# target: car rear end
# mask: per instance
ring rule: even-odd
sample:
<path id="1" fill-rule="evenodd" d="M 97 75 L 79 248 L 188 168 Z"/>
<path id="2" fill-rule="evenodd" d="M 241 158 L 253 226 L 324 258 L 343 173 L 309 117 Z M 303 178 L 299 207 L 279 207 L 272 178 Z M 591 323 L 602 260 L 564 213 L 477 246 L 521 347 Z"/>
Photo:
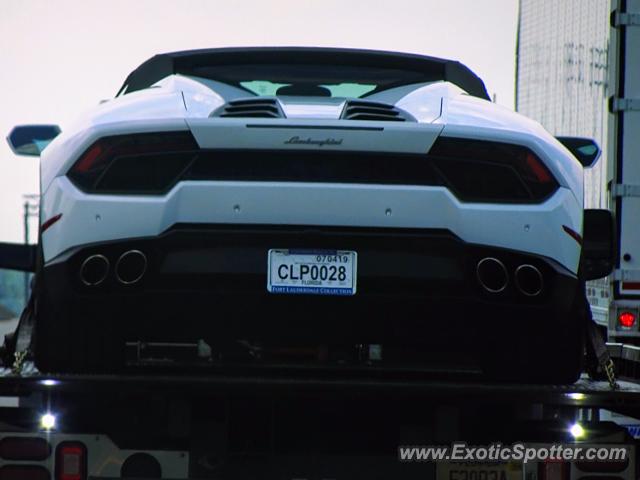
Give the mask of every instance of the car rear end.
<path id="1" fill-rule="evenodd" d="M 142 351 L 148 343 L 198 345 L 211 365 L 248 364 L 301 366 L 370 365 L 414 370 L 441 362 L 478 366 L 493 375 L 521 376 L 545 370 L 531 359 L 544 348 L 554 351 L 548 362 L 566 359 L 557 378 L 574 378 L 579 370 L 582 340 L 576 307 L 582 224 L 582 170 L 578 162 L 539 126 L 491 103 L 481 81 L 458 62 L 385 52 L 284 48 L 181 52 L 154 57 L 129 75 L 121 95 L 48 146 L 43 157 L 42 265 L 36 281 L 38 329 L 49 341 L 36 345 L 36 361 L 42 370 L 110 370 L 127 364 L 126 345 Z M 556 340 L 544 340 L 550 330 Z"/>
<path id="2" fill-rule="evenodd" d="M 211 362 L 310 365 L 371 363 L 406 368 L 421 368 L 443 361 L 465 365 L 488 365 L 486 357 L 503 359 L 505 340 L 519 349 L 536 334 L 563 322 L 569 327 L 577 279 L 570 267 L 579 253 L 579 243 L 562 228 L 575 227 L 575 196 L 561 185 L 531 146 L 444 136 L 442 125 L 375 121 L 276 121 L 212 118 L 188 120 L 189 130 L 152 133 L 96 133 L 66 174 L 52 181 L 44 209 L 51 215 L 63 205 L 63 217 L 44 234 L 44 315 L 84 319 L 81 327 L 70 326 L 70 335 L 83 335 L 84 329 L 110 333 L 117 345 L 91 351 L 99 357 L 108 351 L 124 364 L 124 345 L 149 342 L 204 342 L 211 347 Z"/>

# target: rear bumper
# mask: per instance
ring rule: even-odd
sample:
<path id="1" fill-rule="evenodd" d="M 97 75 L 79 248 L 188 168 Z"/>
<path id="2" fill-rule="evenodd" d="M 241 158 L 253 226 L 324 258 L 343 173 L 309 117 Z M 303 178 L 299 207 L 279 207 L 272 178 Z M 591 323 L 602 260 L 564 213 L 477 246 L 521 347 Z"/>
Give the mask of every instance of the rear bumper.
<path id="1" fill-rule="evenodd" d="M 43 218 L 47 219 L 62 212 L 62 218 L 43 234 L 42 244 L 45 262 L 49 263 L 72 249 L 91 244 L 138 238 L 156 238 L 177 224 L 220 225 L 238 225 L 249 230 L 254 225 L 290 225 L 300 229 L 306 225 L 368 229 L 419 229 L 423 231 L 445 228 L 467 242 L 523 251 L 552 259 L 576 273 L 580 254 L 580 245 L 562 229 L 564 225 L 581 232 L 582 209 L 569 189 L 561 188 L 542 205 L 461 203 L 446 188 L 425 186 L 264 182 L 185 181 L 178 184 L 164 196 L 93 195 L 81 192 L 65 177 L 58 177 L 43 198 Z"/>
<path id="2" fill-rule="evenodd" d="M 116 324 L 128 340 L 187 341 L 203 338 L 213 342 L 246 341 L 272 345 L 343 344 L 369 343 L 443 346 L 447 340 L 477 344 L 477 335 L 491 332 L 489 342 L 520 334 L 531 328 L 545 328 L 567 317 L 577 288 L 576 277 L 552 260 L 519 252 L 465 243 L 446 230 L 369 229 L 312 227 L 178 225 L 158 237 L 96 244 L 75 250 L 44 269 L 45 294 L 48 304 L 74 310 L 69 314 L 86 317 L 84 323 L 98 317 Z M 267 290 L 267 251 L 272 248 L 352 249 L 358 252 L 357 294 L 351 297 L 271 294 Z M 486 256 L 498 258 L 506 265 L 510 280 L 505 291 L 495 294 L 487 293 L 477 282 L 476 263 Z M 133 285 L 122 285 L 116 278 L 113 267 L 121 254 L 133 249 L 145 252 L 149 265 L 142 279 Z M 529 297 L 518 292 L 513 280 L 513 271 L 523 263 L 534 265 L 544 274 L 544 289 L 539 296 Z M 105 281 L 95 286 L 86 286 L 80 281 L 79 272 L 82 262 L 92 254 L 104 255 L 112 266 Z"/>

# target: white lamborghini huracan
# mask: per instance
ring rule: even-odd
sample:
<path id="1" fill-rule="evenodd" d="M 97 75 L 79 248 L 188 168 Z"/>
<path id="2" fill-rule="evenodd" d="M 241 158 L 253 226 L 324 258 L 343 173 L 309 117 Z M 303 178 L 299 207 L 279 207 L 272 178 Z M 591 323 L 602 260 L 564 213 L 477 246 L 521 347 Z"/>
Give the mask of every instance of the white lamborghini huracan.
<path id="1" fill-rule="evenodd" d="M 415 55 L 360 50 L 313 48 L 232 48 L 178 52 L 154 56 L 130 74 L 116 98 L 100 105 L 52 141 L 41 153 L 41 222 L 32 307 L 36 331 L 35 360 L 42 371 L 107 371 L 124 367 L 126 342 L 207 341 L 216 365 L 250 362 L 266 365 L 341 365 L 428 368 L 435 359 L 470 362 L 492 377 L 573 381 L 581 371 L 585 321 L 584 280 L 599 275 L 583 272 L 583 168 L 597 157 L 597 145 L 578 139 L 557 140 L 536 123 L 490 101 L 482 81 L 459 62 Z M 47 139 L 46 127 L 16 127 L 8 139 L 17 153 L 38 152 Z"/>

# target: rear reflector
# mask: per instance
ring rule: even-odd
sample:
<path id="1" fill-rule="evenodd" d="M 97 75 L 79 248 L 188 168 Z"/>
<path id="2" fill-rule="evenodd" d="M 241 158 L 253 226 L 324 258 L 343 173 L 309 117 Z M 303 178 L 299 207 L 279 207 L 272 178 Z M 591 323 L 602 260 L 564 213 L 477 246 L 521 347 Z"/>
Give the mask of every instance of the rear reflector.
<path id="1" fill-rule="evenodd" d="M 43 233 L 54 224 L 59 220 L 60 220 L 62 216 L 62 212 L 50 218 L 44 222 L 41 226 L 41 233 Z"/>
<path id="2" fill-rule="evenodd" d="M 0 480 L 51 480 L 50 473 L 44 468 L 39 466 L 17 465 L 8 465 L 0 467 Z"/>
<path id="3" fill-rule="evenodd" d="M 56 450 L 56 462 L 55 466 L 56 474 L 56 480 L 86 480 L 87 476 L 87 460 L 86 447 L 81 442 L 64 442 L 59 444 Z"/>
<path id="4" fill-rule="evenodd" d="M 51 448 L 49 444 L 45 439 L 36 437 L 5 437 L 0 442 L 0 458 L 4 460 L 21 461 L 40 461 L 45 460 L 51 455 Z"/>
<path id="5" fill-rule="evenodd" d="M 563 230 L 570 236 L 580 245 L 582 245 L 583 241 L 581 235 L 576 232 L 569 227 L 565 225 L 563 225 Z"/>

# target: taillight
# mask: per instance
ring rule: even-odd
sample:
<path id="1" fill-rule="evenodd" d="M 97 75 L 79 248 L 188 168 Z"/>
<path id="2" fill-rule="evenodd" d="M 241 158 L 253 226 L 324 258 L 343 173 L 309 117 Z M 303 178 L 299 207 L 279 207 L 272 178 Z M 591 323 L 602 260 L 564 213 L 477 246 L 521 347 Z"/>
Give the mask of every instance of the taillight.
<path id="1" fill-rule="evenodd" d="M 162 193 L 169 189 L 175 182 L 177 178 L 188 166 L 195 156 L 198 146 L 190 131 L 164 132 L 111 136 L 99 139 L 88 148 L 73 165 L 67 174 L 68 178 L 80 189 L 87 192 L 106 193 Z"/>
<path id="2" fill-rule="evenodd" d="M 64 442 L 59 444 L 56 450 L 56 461 L 55 466 L 56 480 L 86 480 L 87 476 L 87 451 L 85 445 L 79 442 Z"/>
<path id="3" fill-rule="evenodd" d="M 109 139 L 102 139 L 91 146 L 74 165 L 73 170 L 79 173 L 86 173 L 99 167 L 102 159 L 102 161 L 106 160 L 104 155 Z"/>
<path id="4" fill-rule="evenodd" d="M 570 469 L 570 465 L 567 461 L 553 460 L 542 461 L 538 466 L 538 478 L 541 480 L 569 480 Z"/>
<path id="5" fill-rule="evenodd" d="M 0 480 L 50 480 L 50 474 L 44 467 L 25 465 L 6 465 L 1 467 L 0 468 Z"/>
<path id="6" fill-rule="evenodd" d="M 4 437 L 0 442 L 0 459 L 12 461 L 39 461 L 46 460 L 49 456 L 51 452 L 51 448 L 49 443 L 45 439 L 37 437 Z"/>
<path id="7" fill-rule="evenodd" d="M 543 184 L 553 182 L 553 178 L 547 169 L 537 156 L 530 152 L 528 152 L 524 154 L 525 156 L 525 164 L 528 170 L 535 178 L 539 182 Z"/>
<path id="8" fill-rule="evenodd" d="M 445 182 L 457 197 L 464 201 L 477 202 L 502 202 L 529 203 L 542 201 L 556 191 L 559 185 L 541 159 L 525 146 L 496 142 L 447 137 L 439 137 L 428 154 L 433 160 L 435 167 L 444 178 Z"/>
<path id="9" fill-rule="evenodd" d="M 625 328 L 632 328 L 635 324 L 636 320 L 636 316 L 633 312 L 627 311 L 623 311 L 618 314 L 618 321 L 619 325 Z"/>

